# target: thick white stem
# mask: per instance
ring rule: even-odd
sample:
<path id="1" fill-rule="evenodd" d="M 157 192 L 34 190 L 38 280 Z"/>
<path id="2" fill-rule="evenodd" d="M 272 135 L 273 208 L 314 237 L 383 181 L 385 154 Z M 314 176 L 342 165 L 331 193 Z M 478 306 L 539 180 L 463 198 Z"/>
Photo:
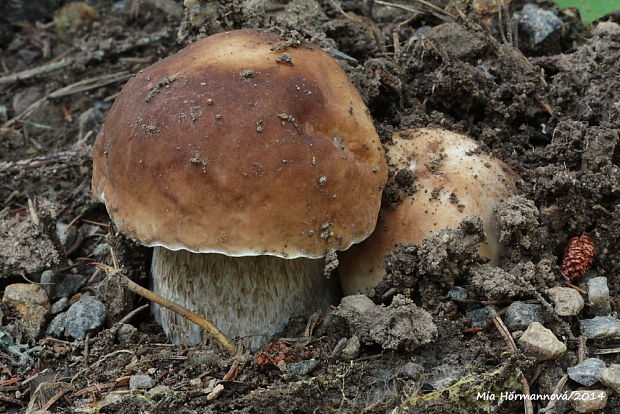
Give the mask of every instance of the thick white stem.
<path id="1" fill-rule="evenodd" d="M 336 278 L 327 279 L 323 274 L 324 259 L 285 259 L 269 256 L 230 257 L 213 253 L 192 253 L 184 250 L 174 251 L 155 246 L 152 262 L 153 291 L 160 295 L 186 307 L 209 320 L 230 338 L 242 337 L 245 344 L 255 349 L 265 343 L 270 336 L 282 330 L 290 317 L 325 309 L 331 304 L 337 304 L 340 296 Z M 209 337 L 201 329 L 184 318 L 164 308 L 154 305 L 154 314 L 172 343 L 194 345 L 204 342 Z"/>

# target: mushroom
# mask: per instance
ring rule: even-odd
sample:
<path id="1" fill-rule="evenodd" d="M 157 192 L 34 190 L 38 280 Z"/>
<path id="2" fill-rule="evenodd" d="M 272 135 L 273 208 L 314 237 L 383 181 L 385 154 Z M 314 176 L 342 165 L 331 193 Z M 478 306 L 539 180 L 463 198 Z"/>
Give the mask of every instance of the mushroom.
<path id="1" fill-rule="evenodd" d="M 339 255 L 340 264 L 339 273 L 344 294 L 368 293 L 385 277 L 384 256 L 394 249 L 396 243 L 420 243 L 429 236 L 445 228 L 457 228 L 463 218 L 476 215 L 480 216 L 487 242 L 479 246 L 479 253 L 490 260 L 491 264 L 497 264 L 500 256 L 499 234 L 494 219 L 494 207 L 516 192 L 515 181 L 517 176 L 500 160 L 481 151 L 477 142 L 465 136 L 442 129 L 421 128 L 395 132 L 386 153 L 389 165 L 394 171 L 386 187 L 400 194 L 401 199 L 396 206 L 384 206 L 375 231 L 368 239 Z"/>
<path id="2" fill-rule="evenodd" d="M 253 348 L 265 342 L 267 337 L 282 329 L 291 316 L 314 311 L 337 301 L 340 294 L 336 281 L 323 275 L 324 256 L 330 251 L 344 250 L 366 238 L 374 231 L 387 171 L 383 150 L 365 104 L 341 67 L 327 54 L 311 43 L 284 41 L 277 36 L 254 30 L 238 30 L 209 36 L 137 73 L 123 88 L 112 107 L 94 145 L 92 191 L 105 204 L 111 218 L 121 232 L 154 249 L 151 268 L 153 291 L 206 317 L 229 337 L 246 337 Z M 173 343 L 198 344 L 206 338 L 203 331 L 169 310 L 155 306 L 154 314 Z"/>

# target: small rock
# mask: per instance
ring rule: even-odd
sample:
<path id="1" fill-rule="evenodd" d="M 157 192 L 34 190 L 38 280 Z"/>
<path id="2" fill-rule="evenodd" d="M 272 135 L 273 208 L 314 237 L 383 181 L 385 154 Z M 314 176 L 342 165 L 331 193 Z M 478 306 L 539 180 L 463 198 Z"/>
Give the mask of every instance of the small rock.
<path id="1" fill-rule="evenodd" d="M 342 349 L 341 354 L 342 358 L 346 360 L 350 360 L 354 359 L 358 357 L 360 353 L 361 345 L 359 338 L 355 335 L 348 339 L 346 344 L 344 348 Z"/>
<path id="2" fill-rule="evenodd" d="M 152 396 L 161 395 L 169 395 L 171 394 L 171 390 L 169 386 L 163 385 L 158 385 L 148 390 L 147 393 L 148 394 Z"/>
<path id="3" fill-rule="evenodd" d="M 56 338 L 60 338 L 64 336 L 66 320 L 66 312 L 64 312 L 56 315 L 52 320 L 48 326 L 46 331 L 47 335 Z"/>
<path id="4" fill-rule="evenodd" d="M 604 390 L 577 390 L 570 393 L 570 401 L 574 410 L 579 413 L 586 414 L 605 409 L 608 397 L 607 394 Z"/>
<path id="5" fill-rule="evenodd" d="M 385 349 L 401 349 L 407 351 L 412 351 L 422 345 L 432 342 L 437 338 L 438 332 L 430 314 L 424 310 L 417 307 L 413 301 L 401 295 L 396 295 L 388 307 L 376 305 L 366 295 L 354 295 L 343 298 L 339 307 L 334 313 L 344 318 L 354 334 L 359 337 L 361 342 L 369 344 L 378 344 Z"/>
<path id="6" fill-rule="evenodd" d="M 18 283 L 9 285 L 5 288 L 3 300 L 11 309 L 19 315 L 18 323 L 25 337 L 29 339 L 35 339 L 39 334 L 41 330 L 41 326 L 45 323 L 45 319 L 50 309 L 50 305 L 47 294 L 41 286 L 36 284 Z"/>
<path id="7" fill-rule="evenodd" d="M 51 270 L 46 270 L 41 273 L 40 282 L 42 287 L 45 291 L 48 297 L 49 298 L 53 298 L 54 293 L 55 279 L 55 272 Z"/>
<path id="8" fill-rule="evenodd" d="M 86 282 L 86 278 L 78 274 L 67 273 L 65 274 L 58 274 L 56 277 L 56 282 L 54 288 L 54 297 L 69 297 L 76 293 Z"/>
<path id="9" fill-rule="evenodd" d="M 491 325 L 491 318 L 497 314 L 496 308 L 492 306 L 485 306 L 487 307 L 476 309 L 466 313 L 466 317 L 470 322 L 472 327 L 478 328 L 485 329 Z"/>
<path id="10" fill-rule="evenodd" d="M 78 118 L 79 132 L 79 139 L 81 139 L 89 132 L 100 126 L 103 121 L 105 117 L 100 105 L 96 105 L 81 113 Z M 92 135 L 96 135 L 96 130 L 95 134 Z"/>
<path id="11" fill-rule="evenodd" d="M 597 378 L 602 384 L 608 387 L 613 389 L 615 392 L 620 394 L 620 364 L 613 364 L 599 371 Z"/>
<path id="12" fill-rule="evenodd" d="M 135 343 L 138 335 L 138 329 L 130 324 L 123 324 L 118 328 L 117 335 L 117 340 L 119 344 L 125 345 Z"/>
<path id="13" fill-rule="evenodd" d="M 570 378 L 580 384 L 588 387 L 598 382 L 597 376 L 601 370 L 603 370 L 606 366 L 604 362 L 597 358 L 589 358 L 572 367 L 567 368 L 567 373 Z"/>
<path id="14" fill-rule="evenodd" d="M 103 303 L 93 296 L 82 296 L 79 300 L 71 306 L 67 312 L 67 316 L 65 326 L 65 336 L 77 339 L 83 339 L 86 335 L 88 331 L 96 330 L 102 326 L 106 315 L 106 309 Z"/>
<path id="15" fill-rule="evenodd" d="M 198 378 L 194 378 L 190 380 L 189 381 L 190 385 L 197 388 L 202 387 L 203 384 L 201 378 L 197 377 Z"/>
<path id="16" fill-rule="evenodd" d="M 610 297 L 609 290 L 606 277 L 596 277 L 588 280 L 588 298 L 592 311 L 598 316 L 603 316 L 611 314 Z"/>
<path id="17" fill-rule="evenodd" d="M 219 396 L 222 392 L 224 389 L 224 385 L 222 384 L 217 384 L 213 389 L 207 396 L 207 400 L 209 401 L 213 400 Z"/>
<path id="18" fill-rule="evenodd" d="M 77 233 L 75 226 L 70 226 L 66 223 L 58 221 L 56 224 L 56 232 L 60 241 L 66 249 L 72 246 L 76 239 Z"/>
<path id="19" fill-rule="evenodd" d="M 0 105 L 0 123 L 3 123 L 7 121 L 8 119 L 8 114 L 7 107 L 3 105 Z"/>
<path id="20" fill-rule="evenodd" d="M 421 365 L 416 363 L 410 362 L 409 362 L 404 365 L 403 366 L 401 372 L 406 375 L 412 379 L 416 381 L 419 380 L 424 371 L 424 367 Z"/>
<path id="21" fill-rule="evenodd" d="M 52 304 L 51 308 L 50 313 L 54 315 L 64 311 L 69 307 L 69 299 L 66 297 L 62 297 L 53 304 Z"/>
<path id="22" fill-rule="evenodd" d="M 523 26 L 524 31 L 530 35 L 535 45 L 543 41 L 552 33 L 564 26 L 562 20 L 551 11 L 540 8 L 533 4 L 528 3 L 522 9 L 520 22 Z"/>
<path id="23" fill-rule="evenodd" d="M 620 34 L 620 25 L 611 21 L 599 21 L 592 29 L 592 34 L 600 36 L 607 35 L 616 35 Z"/>
<path id="24" fill-rule="evenodd" d="M 521 336 L 519 339 L 519 343 L 525 352 L 536 357 L 540 360 L 546 360 L 555 359 L 563 355 L 567 348 L 565 344 L 558 340 L 551 330 L 548 329 L 538 322 L 533 322 Z"/>
<path id="25" fill-rule="evenodd" d="M 588 319 L 580 320 L 580 333 L 590 339 L 620 339 L 620 320 L 610 316 L 598 316 L 592 319 Z"/>
<path id="26" fill-rule="evenodd" d="M 105 256 L 110 250 L 110 245 L 107 243 L 102 243 L 98 245 L 93 249 L 93 256 L 97 257 L 98 258 Z"/>
<path id="27" fill-rule="evenodd" d="M 7 285 L 4 292 L 3 301 L 10 307 L 25 303 L 42 306 L 49 310 L 50 307 L 49 299 L 43 288 L 39 284 L 19 283 Z"/>
<path id="28" fill-rule="evenodd" d="M 510 331 L 523 331 L 534 322 L 543 323 L 545 318 L 542 306 L 537 304 L 526 304 L 519 301 L 511 303 L 504 316 L 504 322 Z"/>
<path id="29" fill-rule="evenodd" d="M 151 389 L 154 385 L 154 381 L 150 376 L 146 375 L 131 375 L 129 382 L 129 386 L 131 390 L 144 389 Z"/>
<path id="30" fill-rule="evenodd" d="M 294 375 L 304 376 L 309 374 L 313 372 L 318 366 L 319 362 L 314 359 L 306 360 L 290 364 L 289 363 L 288 370 L 289 372 Z"/>
<path id="31" fill-rule="evenodd" d="M 458 286 L 454 286 L 448 293 L 448 298 L 453 300 L 454 299 L 458 299 L 463 300 L 468 298 L 468 290 L 462 287 Z"/>
<path id="32" fill-rule="evenodd" d="M 555 287 L 548 290 L 548 295 L 555 305 L 555 310 L 558 315 L 563 316 L 573 316 L 578 314 L 584 307 L 584 301 L 581 295 L 577 290 L 567 287 Z"/>

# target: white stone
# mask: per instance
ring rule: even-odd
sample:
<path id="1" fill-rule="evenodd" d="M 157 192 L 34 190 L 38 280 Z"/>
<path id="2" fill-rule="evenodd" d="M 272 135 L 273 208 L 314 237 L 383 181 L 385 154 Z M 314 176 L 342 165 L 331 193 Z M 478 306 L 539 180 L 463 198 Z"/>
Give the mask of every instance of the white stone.
<path id="1" fill-rule="evenodd" d="M 554 302 L 556 313 L 561 316 L 573 316 L 578 314 L 584 307 L 584 299 L 578 291 L 574 289 L 566 287 L 555 287 L 548 290 L 549 299 Z"/>
<path id="2" fill-rule="evenodd" d="M 535 356 L 540 360 L 546 360 L 555 359 L 563 355 L 567 348 L 565 344 L 558 340 L 551 330 L 548 329 L 538 322 L 533 322 L 521 336 L 519 339 L 519 343 L 525 353 Z"/>
<path id="3" fill-rule="evenodd" d="M 613 389 L 615 392 L 620 394 L 620 364 L 613 364 L 608 367 L 603 369 L 598 373 L 597 378 L 602 384 L 608 387 Z"/>

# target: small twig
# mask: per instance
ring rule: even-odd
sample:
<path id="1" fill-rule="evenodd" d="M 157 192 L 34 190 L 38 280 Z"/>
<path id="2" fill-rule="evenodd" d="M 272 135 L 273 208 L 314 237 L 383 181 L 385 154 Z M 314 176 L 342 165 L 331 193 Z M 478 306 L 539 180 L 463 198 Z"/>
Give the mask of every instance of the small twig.
<path id="1" fill-rule="evenodd" d="M 419 16 L 419 13 L 413 13 L 410 17 L 400 23 L 394 28 L 392 32 L 394 52 L 396 56 L 401 54 L 400 40 L 399 33 L 400 29 L 405 26 L 408 25 Z"/>
<path id="2" fill-rule="evenodd" d="M 492 321 L 504 339 L 509 348 L 513 351 L 517 351 L 518 349 L 510 332 L 503 322 L 500 316 L 498 315 L 491 318 Z"/>
<path id="3" fill-rule="evenodd" d="M 66 58 L 55 62 L 50 62 L 41 66 L 26 70 L 16 73 L 1 77 L 0 78 L 0 85 L 9 84 L 17 82 L 22 80 L 26 80 L 41 74 L 52 72 L 69 66 L 74 63 L 74 59 L 70 58 Z"/>
<path id="4" fill-rule="evenodd" d="M 559 399 L 560 398 L 557 398 L 561 392 L 564 386 L 568 380 L 568 375 L 564 375 L 558 382 L 552 393 L 550 400 L 547 406 L 539 411 L 542 413 L 548 412 L 554 410 L 556 404 Z M 552 396 L 556 396 L 555 398 Z"/>
<path id="5" fill-rule="evenodd" d="M 511 350 L 512 351 L 517 351 L 517 347 L 512 336 L 499 315 L 492 317 L 491 319 Z M 524 412 L 527 414 L 533 414 L 534 412 L 533 405 L 531 399 L 525 397 L 524 402 Z M 528 381 L 523 374 L 521 380 L 523 394 L 526 396 L 530 396 L 530 389 Z"/>
<path id="6" fill-rule="evenodd" d="M 234 355 L 237 350 L 236 346 L 214 325 L 208 320 L 184 307 L 169 300 L 137 284 L 128 278 L 115 268 L 101 264 L 92 264 L 102 269 L 109 275 L 119 277 L 129 290 L 151 301 L 172 311 L 185 318 L 189 321 L 199 326 L 218 341 L 230 354 Z"/>
<path id="7" fill-rule="evenodd" d="M 434 11 L 440 14 L 439 16 L 442 20 L 446 20 L 445 16 L 447 16 L 454 20 L 457 17 L 438 6 L 424 0 L 414 0 L 417 2 L 424 6 L 425 6 Z M 374 3 L 377 4 L 390 7 L 397 8 L 408 11 L 412 13 L 417 13 L 420 11 L 408 6 L 379 0 L 375 0 Z"/>
<path id="8" fill-rule="evenodd" d="M 580 363 L 584 361 L 586 357 L 586 346 L 585 341 L 586 343 L 586 338 L 582 335 L 581 334 L 578 338 L 578 362 Z"/>
<path id="9" fill-rule="evenodd" d="M 87 334 L 84 341 L 85 342 L 84 344 L 83 361 L 84 365 L 88 365 L 89 349 L 90 333 L 87 333 Z"/>
<path id="10" fill-rule="evenodd" d="M 617 348 L 603 348 L 592 351 L 590 352 L 597 355 L 601 355 L 610 354 L 620 353 L 620 347 L 615 347 Z"/>
<path id="11" fill-rule="evenodd" d="M 59 399 L 66 393 L 70 390 L 70 386 L 65 386 L 47 401 L 47 403 L 43 406 L 42 411 L 44 412 L 49 410 L 55 402 Z"/>
<path id="12" fill-rule="evenodd" d="M 229 370 L 223 378 L 222 380 L 225 381 L 229 381 L 234 380 L 235 376 L 236 377 L 239 370 L 239 364 L 236 360 L 232 365 Z"/>
<path id="13" fill-rule="evenodd" d="M 573 284 L 571 284 L 567 277 L 563 282 L 565 285 L 576 290 L 580 293 L 586 295 L 588 294 L 588 292 Z"/>
<path id="14" fill-rule="evenodd" d="M 145 309 L 149 307 L 149 304 L 145 304 L 133 310 L 123 317 L 118 323 L 118 325 L 120 325 L 126 323 L 130 320 L 137 314 Z"/>

